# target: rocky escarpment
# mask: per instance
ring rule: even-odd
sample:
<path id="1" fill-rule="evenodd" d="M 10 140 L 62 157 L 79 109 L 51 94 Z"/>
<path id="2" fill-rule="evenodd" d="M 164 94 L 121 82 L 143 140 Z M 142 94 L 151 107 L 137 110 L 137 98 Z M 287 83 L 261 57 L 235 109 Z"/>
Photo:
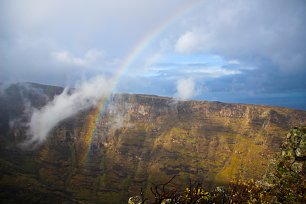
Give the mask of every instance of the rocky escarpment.
<path id="1" fill-rule="evenodd" d="M 2 95 L 0 102 L 7 108 L 0 109 L 0 130 L 1 177 L 0 184 L 1 190 L 0 199 L 12 202 L 23 200 L 30 202 L 107 203 L 126 203 L 128 196 L 138 194 L 141 188 L 147 193 L 152 183 L 160 183 L 178 174 L 174 183 L 184 184 L 190 179 L 203 181 L 207 188 L 217 184 L 225 184 L 233 178 L 259 178 L 264 174 L 270 158 L 279 150 L 279 146 L 285 137 L 285 133 L 292 127 L 306 122 L 306 112 L 283 108 L 238 104 L 227 104 L 218 102 L 196 101 L 176 101 L 170 98 L 154 96 L 121 94 L 111 96 L 105 109 L 93 108 L 82 112 L 62 122 L 52 130 L 48 139 L 44 143 L 34 150 L 26 150 L 19 148 L 19 144 L 26 138 L 26 128 L 23 124 L 29 119 L 24 114 L 26 107 L 22 101 L 26 101 L 36 107 L 41 107 L 63 90 L 58 87 L 31 85 L 25 89 L 22 85 L 12 87 Z"/>

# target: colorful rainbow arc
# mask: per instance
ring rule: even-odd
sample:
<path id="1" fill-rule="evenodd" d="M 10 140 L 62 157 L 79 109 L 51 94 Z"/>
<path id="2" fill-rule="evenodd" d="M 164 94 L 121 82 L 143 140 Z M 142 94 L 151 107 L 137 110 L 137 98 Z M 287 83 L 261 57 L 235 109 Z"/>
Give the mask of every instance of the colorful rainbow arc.
<path id="1" fill-rule="evenodd" d="M 122 63 L 113 78 L 115 82 L 114 87 L 116 86 L 121 76 L 123 76 L 125 72 L 133 63 L 138 57 L 141 53 L 143 53 L 148 46 L 159 36 L 160 36 L 167 27 L 177 19 L 189 11 L 201 2 L 202 1 L 194 0 L 187 0 L 185 4 L 184 4 L 180 7 L 174 12 L 164 21 L 163 21 L 157 26 L 137 43 L 133 48 L 129 54 Z"/>
<path id="2" fill-rule="evenodd" d="M 157 26 L 136 44 L 129 54 L 121 64 L 112 78 L 113 83 L 112 86 L 112 91 L 116 88 L 121 76 L 123 76 L 125 72 L 145 50 L 167 27 L 177 19 L 189 11 L 201 2 L 200 0 L 186 0 L 186 3 L 180 7 L 174 12 L 164 21 Z M 97 125 L 100 121 L 99 121 L 105 110 L 108 103 L 109 97 L 102 99 L 97 108 L 92 115 L 89 115 L 86 124 L 85 136 L 84 137 L 86 146 L 87 146 L 80 161 L 84 164 L 88 158 L 89 153 L 92 142 L 96 129 Z"/>
<path id="3" fill-rule="evenodd" d="M 79 162 L 80 165 L 84 165 L 87 160 L 88 156 L 89 158 L 89 153 L 91 149 L 92 141 L 95 134 L 96 130 L 101 118 L 104 111 L 105 110 L 108 103 L 109 98 L 106 97 L 101 100 L 100 101 L 98 105 L 87 117 L 84 125 L 85 129 L 83 137 L 84 142 L 82 144 L 84 145 L 82 150 L 81 155 Z"/>

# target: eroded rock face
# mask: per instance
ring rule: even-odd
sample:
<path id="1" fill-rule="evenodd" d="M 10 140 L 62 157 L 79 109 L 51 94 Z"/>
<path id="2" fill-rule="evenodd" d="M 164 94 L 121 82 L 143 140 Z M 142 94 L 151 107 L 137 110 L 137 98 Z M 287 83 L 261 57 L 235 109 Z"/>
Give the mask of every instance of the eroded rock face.
<path id="1" fill-rule="evenodd" d="M 174 175 L 179 175 L 174 182 L 178 184 L 185 184 L 189 178 L 195 180 L 201 180 L 208 188 L 216 184 L 224 184 L 234 177 L 247 178 L 259 178 L 264 174 L 270 158 L 278 151 L 287 131 L 292 127 L 305 123 L 306 119 L 306 112 L 283 108 L 201 101 L 175 101 L 170 98 L 154 96 L 121 94 L 112 96 L 105 109 L 92 108 L 62 122 L 51 132 L 48 140 L 35 150 L 27 151 L 18 148 L 18 144 L 26 138 L 26 128 L 18 123 L 10 126 L 8 122 L 23 117 L 24 104 L 18 102 L 17 98 L 27 98 L 37 107 L 41 107 L 56 94 L 60 93 L 61 88 L 35 85 L 35 90 L 23 90 L 23 95 L 18 93 L 19 88 L 6 94 L 0 101 L 8 107 L 0 109 L 0 145 L 1 165 L 0 172 L 2 176 L 0 183 L 1 189 L 7 189 L 0 194 L 0 199 L 11 201 L 25 200 L 31 202 L 41 199 L 54 203 L 58 201 L 72 203 L 82 202 L 89 203 L 126 203 L 129 196 L 139 194 L 141 187 L 145 193 L 150 191 L 151 183 L 162 183 L 168 180 Z"/>
<path id="2" fill-rule="evenodd" d="M 286 139 L 282 146 L 282 153 L 281 155 L 284 161 L 288 167 L 290 169 L 296 173 L 300 173 L 305 172 L 306 156 L 306 138 L 305 129 L 293 128 L 287 135 Z"/>

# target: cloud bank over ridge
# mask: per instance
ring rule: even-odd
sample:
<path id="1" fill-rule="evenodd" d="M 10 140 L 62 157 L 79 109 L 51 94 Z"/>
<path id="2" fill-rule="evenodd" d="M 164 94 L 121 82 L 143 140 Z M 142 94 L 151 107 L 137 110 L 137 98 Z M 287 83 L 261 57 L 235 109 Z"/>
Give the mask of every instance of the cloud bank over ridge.
<path id="1" fill-rule="evenodd" d="M 103 77 L 99 76 L 79 84 L 75 89 L 70 90 L 67 88 L 59 95 L 55 96 L 55 98 L 40 109 L 34 109 L 29 124 L 29 131 L 30 139 L 24 143 L 27 145 L 33 145 L 38 144 L 44 141 L 48 136 L 48 135 L 53 128 L 62 121 L 76 114 L 81 111 L 91 107 L 96 106 L 101 99 L 105 97 L 109 97 L 110 93 L 111 82 Z"/>

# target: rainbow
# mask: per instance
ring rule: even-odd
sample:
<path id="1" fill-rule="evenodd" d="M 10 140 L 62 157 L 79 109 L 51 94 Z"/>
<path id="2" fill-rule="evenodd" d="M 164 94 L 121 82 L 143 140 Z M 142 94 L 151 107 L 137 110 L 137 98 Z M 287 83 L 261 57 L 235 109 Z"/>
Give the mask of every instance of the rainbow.
<path id="1" fill-rule="evenodd" d="M 100 101 L 96 108 L 89 113 L 86 119 L 85 123 L 83 127 L 84 128 L 82 138 L 83 141 L 82 144 L 83 145 L 80 152 L 79 165 L 84 165 L 87 160 L 95 133 L 96 133 L 97 126 L 99 123 L 103 113 L 106 108 L 109 99 L 106 97 L 101 100 Z"/>
<path id="2" fill-rule="evenodd" d="M 136 44 L 123 61 L 115 73 L 112 77 L 112 81 L 115 82 L 111 85 L 114 92 L 120 79 L 128 69 L 135 61 L 146 49 L 150 44 L 160 36 L 167 27 L 177 19 L 189 11 L 201 2 L 200 0 L 186 0 L 186 3 L 181 6 L 174 12 L 166 18 L 166 20 L 162 22 L 157 26 L 153 29 Z M 99 104 L 95 111 L 94 111 L 88 116 L 86 121 L 84 134 L 83 138 L 85 142 L 85 146 L 82 152 L 83 152 L 81 157 L 79 161 L 84 165 L 88 158 L 93 138 L 95 134 L 97 126 L 99 123 L 108 103 L 110 96 L 103 99 Z"/>
<path id="3" fill-rule="evenodd" d="M 177 19 L 189 11 L 201 2 L 200 0 L 186 0 L 186 3 L 181 6 L 174 12 L 166 18 L 166 20 L 162 22 L 157 26 L 137 43 L 129 53 L 123 62 L 122 62 L 117 71 L 114 75 L 113 78 L 115 82 L 114 87 L 115 88 L 121 76 L 123 76 L 125 72 L 133 63 L 138 57 L 141 53 L 143 53 L 148 46 L 157 38 L 161 35 L 166 28 Z"/>

